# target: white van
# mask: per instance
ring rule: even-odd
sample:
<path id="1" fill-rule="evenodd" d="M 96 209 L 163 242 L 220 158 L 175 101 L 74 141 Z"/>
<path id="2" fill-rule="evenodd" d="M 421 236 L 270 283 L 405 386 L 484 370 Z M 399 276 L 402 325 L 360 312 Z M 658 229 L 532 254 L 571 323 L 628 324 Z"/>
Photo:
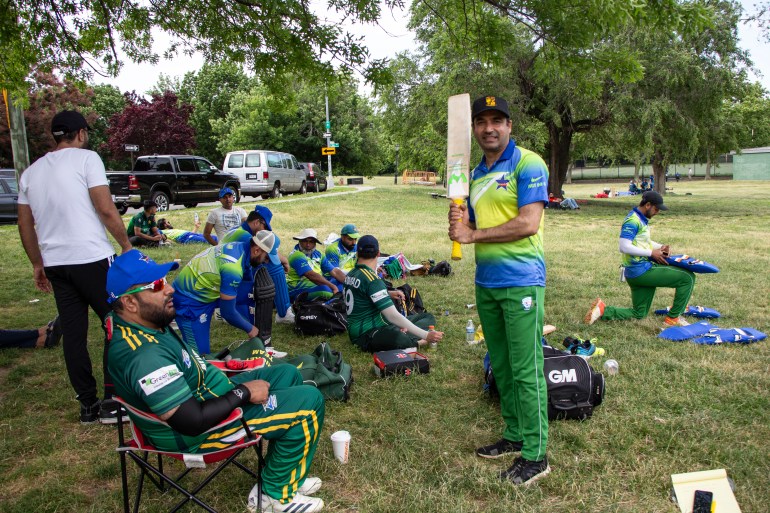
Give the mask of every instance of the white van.
<path id="1" fill-rule="evenodd" d="M 306 175 L 295 157 L 291 154 L 283 152 L 264 150 L 244 150 L 231 152 L 226 155 L 223 167 L 224 172 L 239 176 L 241 187 L 241 196 L 261 197 L 265 199 L 269 197 L 278 197 L 280 193 L 286 194 L 291 193 L 304 194 L 307 190 Z"/>

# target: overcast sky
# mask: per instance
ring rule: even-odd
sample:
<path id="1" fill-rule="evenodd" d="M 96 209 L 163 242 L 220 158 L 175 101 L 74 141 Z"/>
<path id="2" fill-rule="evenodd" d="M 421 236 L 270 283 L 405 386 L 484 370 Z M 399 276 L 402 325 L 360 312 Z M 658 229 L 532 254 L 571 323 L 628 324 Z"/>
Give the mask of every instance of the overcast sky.
<path id="1" fill-rule="evenodd" d="M 415 47 L 413 35 L 406 27 L 408 19 L 408 10 L 392 12 L 385 10 L 378 26 L 356 26 L 349 29 L 353 33 L 363 36 L 372 58 L 394 57 L 399 52 Z M 203 59 L 199 56 L 176 58 L 172 61 L 162 60 L 157 65 L 125 63 L 121 73 L 117 77 L 109 79 L 96 79 L 95 82 L 101 83 L 105 82 L 117 86 L 122 92 L 134 90 L 138 93 L 144 93 L 152 87 L 161 73 L 173 77 L 183 77 L 188 71 L 196 71 L 203 65 Z M 757 26 L 742 25 L 739 31 L 742 47 L 748 50 L 756 68 L 763 76 L 754 76 L 753 78 L 760 81 L 766 89 L 770 91 L 770 60 L 767 43 L 762 42 Z M 156 48 L 160 54 L 167 45 L 169 39 L 162 33 L 155 33 Z M 742 2 L 747 9 L 751 9 L 756 0 L 747 0 Z"/>

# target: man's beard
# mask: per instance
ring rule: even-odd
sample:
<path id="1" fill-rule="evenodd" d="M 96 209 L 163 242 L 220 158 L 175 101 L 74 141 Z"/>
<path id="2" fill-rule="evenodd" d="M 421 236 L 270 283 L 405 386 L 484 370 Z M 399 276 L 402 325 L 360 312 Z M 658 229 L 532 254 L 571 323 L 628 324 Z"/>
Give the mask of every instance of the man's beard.
<path id="1" fill-rule="evenodd" d="M 355 242 L 349 244 L 343 240 L 341 238 L 341 242 L 344 248 L 349 251 L 353 249 L 355 246 Z"/>
<path id="2" fill-rule="evenodd" d="M 252 267 L 255 267 L 263 263 L 262 261 L 262 257 L 260 256 L 256 256 L 258 257 L 250 257 L 250 263 Z"/>
<path id="3" fill-rule="evenodd" d="M 140 306 L 140 316 L 145 320 L 161 328 L 162 329 L 167 327 L 175 318 L 175 309 L 172 307 L 170 311 L 166 307 L 167 304 L 172 301 L 171 296 L 164 302 L 162 306 L 156 306 L 142 300 L 140 296 L 135 296 Z"/>
<path id="4" fill-rule="evenodd" d="M 315 248 L 311 249 L 308 249 L 300 248 L 301 252 L 307 256 L 308 257 L 312 257 L 313 253 L 315 252 Z"/>

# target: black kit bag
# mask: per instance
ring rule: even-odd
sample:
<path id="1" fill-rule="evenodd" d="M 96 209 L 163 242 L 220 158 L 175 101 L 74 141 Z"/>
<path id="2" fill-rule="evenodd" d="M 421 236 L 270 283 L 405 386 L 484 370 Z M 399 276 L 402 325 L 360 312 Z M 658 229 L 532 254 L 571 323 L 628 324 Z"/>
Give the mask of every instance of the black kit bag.
<path id="1" fill-rule="evenodd" d="M 323 395 L 325 399 L 345 401 L 349 400 L 350 387 L 353 381 L 352 366 L 344 361 L 342 355 L 339 351 L 332 350 L 329 344 L 325 342 L 316 347 L 312 354 L 302 355 L 288 359 L 284 362 L 296 366 L 302 376 L 304 383 L 315 386 Z"/>
<path id="2" fill-rule="evenodd" d="M 544 373 L 547 385 L 548 401 L 548 420 L 569 419 L 583 420 L 592 416 L 594 408 L 600 405 L 603 399 L 605 388 L 604 376 L 600 373 L 593 370 L 586 359 L 576 355 L 569 354 L 549 346 L 543 346 L 544 360 Z M 492 371 L 488 352 L 484 359 L 485 382 L 484 388 L 493 397 L 499 395 Z"/>
<path id="3" fill-rule="evenodd" d="M 311 300 L 307 299 L 307 293 L 300 293 L 293 303 L 293 310 L 295 314 L 295 330 L 304 335 L 334 335 L 346 332 L 348 324 L 347 319 L 346 306 L 340 293 L 336 294 L 330 299 L 317 298 Z"/>
<path id="4" fill-rule="evenodd" d="M 400 303 L 394 302 L 396 308 L 402 315 L 407 316 L 422 313 L 426 311 L 421 297 L 417 289 L 405 283 L 395 289 L 402 291 L 405 296 L 405 300 L 401 301 Z"/>

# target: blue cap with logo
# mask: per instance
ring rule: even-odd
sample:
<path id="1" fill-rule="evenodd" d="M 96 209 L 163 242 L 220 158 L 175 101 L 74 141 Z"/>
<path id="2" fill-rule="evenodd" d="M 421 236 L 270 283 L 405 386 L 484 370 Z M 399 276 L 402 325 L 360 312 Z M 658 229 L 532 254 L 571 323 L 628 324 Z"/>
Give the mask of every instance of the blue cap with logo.
<path id="1" fill-rule="evenodd" d="M 272 231 L 271 227 L 270 222 L 273 216 L 273 215 L 269 208 L 261 205 L 256 205 L 253 211 L 261 216 L 265 224 L 268 231 Z"/>
<path id="2" fill-rule="evenodd" d="M 219 197 L 220 199 L 229 194 L 234 196 L 234 192 L 231 188 L 227 187 L 223 187 L 219 192 Z"/>
<path id="3" fill-rule="evenodd" d="M 122 294 L 139 284 L 150 283 L 166 276 L 169 271 L 177 269 L 180 265 L 174 261 L 159 265 L 148 256 L 135 249 L 132 249 L 116 258 L 110 267 L 107 276 L 106 288 L 108 295 L 108 303 L 112 303 Z"/>

